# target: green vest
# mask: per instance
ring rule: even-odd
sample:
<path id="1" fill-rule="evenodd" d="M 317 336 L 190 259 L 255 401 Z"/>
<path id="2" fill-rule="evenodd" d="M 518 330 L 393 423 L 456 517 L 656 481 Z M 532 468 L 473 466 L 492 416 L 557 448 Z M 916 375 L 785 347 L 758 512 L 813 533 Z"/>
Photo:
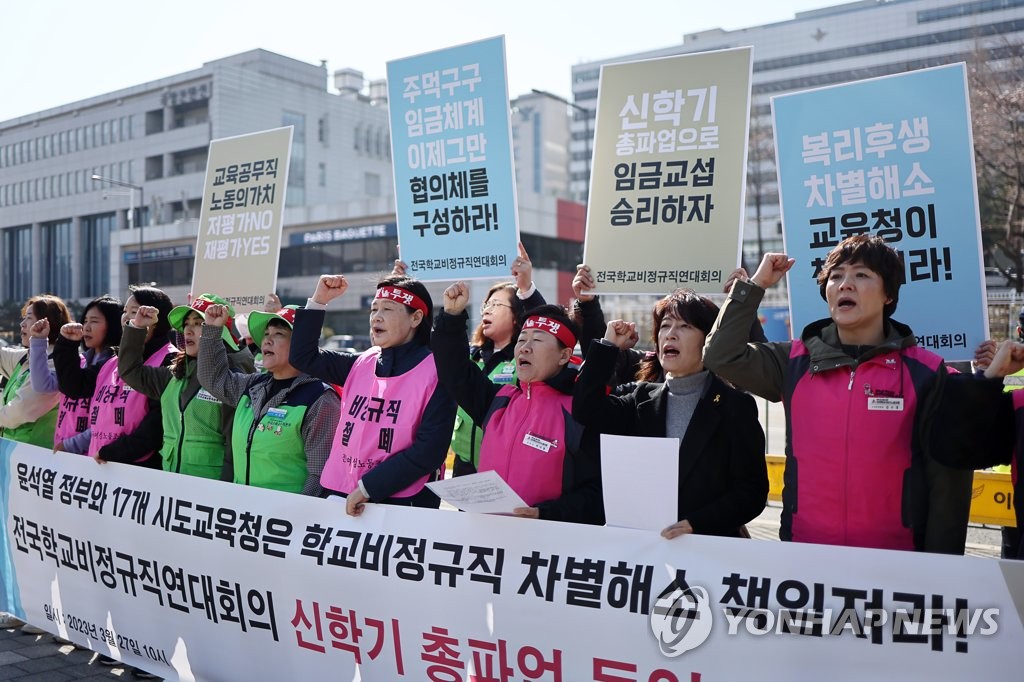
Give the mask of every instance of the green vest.
<path id="1" fill-rule="evenodd" d="M 180 395 L 187 384 L 187 378 L 172 378 L 162 393 L 160 399 L 163 429 L 163 443 L 161 451 L 163 470 L 211 479 L 219 480 L 224 462 L 225 442 L 221 431 L 222 403 L 203 389 L 188 402 L 183 412 L 180 407 Z"/>
<path id="2" fill-rule="evenodd" d="M 268 409 L 258 421 L 253 411 L 249 395 L 244 394 L 236 407 L 232 435 L 232 446 L 235 483 L 296 493 L 302 493 L 308 474 L 307 463 L 301 430 L 307 406 L 283 404 Z M 318 396 L 324 390 L 320 386 Z"/>
<path id="3" fill-rule="evenodd" d="M 59 407 L 55 404 L 54 408 L 33 422 L 25 423 L 16 427 L 0 429 L 0 437 L 16 441 L 32 444 L 50 449 L 53 447 L 53 441 Z M 27 353 L 19 362 L 14 372 L 11 376 L 2 393 L 2 402 L 5 407 L 16 397 L 18 391 L 29 378 L 28 359 Z"/>
<path id="4" fill-rule="evenodd" d="M 459 406 L 455 420 L 451 444 L 451 448 L 461 460 L 472 463 L 475 467 L 479 467 L 479 459 L 480 447 L 484 431 L 476 427 L 471 417 Z M 488 375 L 488 379 L 493 383 L 500 385 L 513 383 L 516 377 L 514 360 L 506 360 L 498 363 Z M 477 365 L 482 367 L 484 363 L 478 360 Z"/>

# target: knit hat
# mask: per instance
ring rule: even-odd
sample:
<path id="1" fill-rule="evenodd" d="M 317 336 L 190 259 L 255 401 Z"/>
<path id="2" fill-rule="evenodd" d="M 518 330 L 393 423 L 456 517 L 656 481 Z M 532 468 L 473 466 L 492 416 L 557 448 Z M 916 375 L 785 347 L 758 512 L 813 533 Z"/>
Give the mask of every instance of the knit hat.
<path id="1" fill-rule="evenodd" d="M 168 315 L 168 320 L 172 328 L 184 332 L 184 322 L 189 312 L 196 312 L 201 314 L 212 305 L 219 304 L 227 307 L 229 316 L 228 324 L 222 328 L 222 338 L 232 350 L 238 350 L 239 346 L 230 328 L 234 314 L 234 309 L 224 298 L 208 293 L 204 293 L 193 299 L 190 305 L 178 306 L 174 307 Z"/>
<path id="2" fill-rule="evenodd" d="M 296 312 L 300 307 L 292 304 L 274 313 L 255 311 L 251 312 L 248 317 L 248 328 L 253 341 L 256 345 L 261 346 L 265 331 L 270 321 L 276 319 L 281 320 L 287 324 L 289 328 L 293 328 L 294 321 Z"/>

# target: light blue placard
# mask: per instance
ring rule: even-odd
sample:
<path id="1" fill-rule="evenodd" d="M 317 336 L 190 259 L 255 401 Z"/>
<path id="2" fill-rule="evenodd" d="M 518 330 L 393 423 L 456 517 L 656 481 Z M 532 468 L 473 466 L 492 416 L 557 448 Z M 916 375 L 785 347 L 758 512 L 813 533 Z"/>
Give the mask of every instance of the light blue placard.
<path id="1" fill-rule="evenodd" d="M 24 611 L 21 605 L 17 576 L 15 572 L 9 537 L 8 517 L 11 453 L 14 448 L 15 442 L 0 438 L 0 613 L 11 613 L 23 619 Z"/>
<path id="2" fill-rule="evenodd" d="M 920 344 L 950 360 L 970 359 L 976 346 L 988 336 L 972 138 L 964 66 L 958 64 L 775 97 L 772 103 L 786 251 L 797 262 L 788 277 L 794 334 L 799 335 L 806 324 L 829 315 L 814 277 L 831 248 L 846 236 L 861 232 L 882 237 L 904 256 L 906 277 L 893 318 L 911 326 Z"/>
<path id="3" fill-rule="evenodd" d="M 442 280 L 508 277 L 517 251 L 518 227 L 503 36 L 445 49 L 387 63 L 389 108 L 400 254 L 412 276 L 422 280 Z"/>

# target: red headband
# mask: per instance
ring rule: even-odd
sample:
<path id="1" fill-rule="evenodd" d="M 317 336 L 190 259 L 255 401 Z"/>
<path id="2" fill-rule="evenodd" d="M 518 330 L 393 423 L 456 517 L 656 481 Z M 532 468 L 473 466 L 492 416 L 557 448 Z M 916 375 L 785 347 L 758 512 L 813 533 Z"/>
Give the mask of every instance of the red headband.
<path id="1" fill-rule="evenodd" d="M 421 311 L 425 317 L 429 317 L 429 309 L 426 303 L 419 297 L 408 290 L 392 286 L 384 286 L 377 289 L 374 298 L 378 299 L 393 300 Z"/>
<path id="2" fill-rule="evenodd" d="M 217 304 L 217 302 L 201 296 L 192 300 L 189 307 L 198 312 L 203 312 L 211 306 Z M 230 310 L 230 306 L 226 305 L 224 306 Z"/>
<path id="3" fill-rule="evenodd" d="M 575 336 L 569 328 L 562 323 L 547 317 L 539 316 L 530 316 L 524 321 L 522 329 L 538 329 L 554 336 L 567 348 L 571 348 L 575 347 L 577 340 Z"/>
<path id="4" fill-rule="evenodd" d="M 284 319 L 290 325 L 294 326 L 294 324 L 296 313 L 296 308 L 286 307 L 276 312 L 275 315 L 276 315 Z"/>

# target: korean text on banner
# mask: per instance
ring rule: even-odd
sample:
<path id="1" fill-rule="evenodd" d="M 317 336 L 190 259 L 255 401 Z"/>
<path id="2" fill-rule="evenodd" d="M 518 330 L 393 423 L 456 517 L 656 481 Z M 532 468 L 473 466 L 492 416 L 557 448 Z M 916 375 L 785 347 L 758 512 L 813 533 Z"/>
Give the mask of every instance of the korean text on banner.
<path id="1" fill-rule="evenodd" d="M 19 443 L 0 455 L 9 459 L 8 511 L 0 524 L 13 557 L 23 614 L 28 621 L 75 642 L 172 679 L 575 680 L 680 682 L 748 679 L 753 665 L 760 680 L 897 677 L 901 680 L 1018 679 L 1024 562 L 688 535 L 668 542 L 655 532 L 370 504 L 360 518 L 349 517 L 332 501 L 115 464 L 98 467 L 86 458 L 60 455 Z"/>
<path id="2" fill-rule="evenodd" d="M 266 294 L 276 290 L 276 284 L 293 128 L 289 126 L 256 133 L 214 140 L 210 143 L 191 292 L 194 297 L 202 293 L 214 293 L 228 300 L 239 313 L 261 308 Z"/>
<path id="3" fill-rule="evenodd" d="M 400 253 L 411 275 L 425 281 L 507 277 L 517 251 L 518 222 L 509 115 L 504 40 L 501 36 L 394 61 L 387 63 L 388 97 Z"/>
<path id="4" fill-rule="evenodd" d="M 906 277 L 893 318 L 910 325 L 920 345 L 950 360 L 970 360 L 977 345 L 988 336 L 972 134 L 965 67 L 957 64 L 774 97 L 772 101 L 778 173 L 786 252 L 797 261 L 788 278 L 793 333 L 798 335 L 807 324 L 826 315 L 816 280 L 828 252 L 844 238 L 854 235 L 880 236 L 903 256 Z"/>
<path id="5" fill-rule="evenodd" d="M 743 226 L 752 51 L 749 47 L 602 66 L 588 207 L 584 259 L 594 273 L 597 294 L 632 293 L 661 294 L 683 286 L 702 292 L 720 293 L 725 280 L 739 262 Z"/>

